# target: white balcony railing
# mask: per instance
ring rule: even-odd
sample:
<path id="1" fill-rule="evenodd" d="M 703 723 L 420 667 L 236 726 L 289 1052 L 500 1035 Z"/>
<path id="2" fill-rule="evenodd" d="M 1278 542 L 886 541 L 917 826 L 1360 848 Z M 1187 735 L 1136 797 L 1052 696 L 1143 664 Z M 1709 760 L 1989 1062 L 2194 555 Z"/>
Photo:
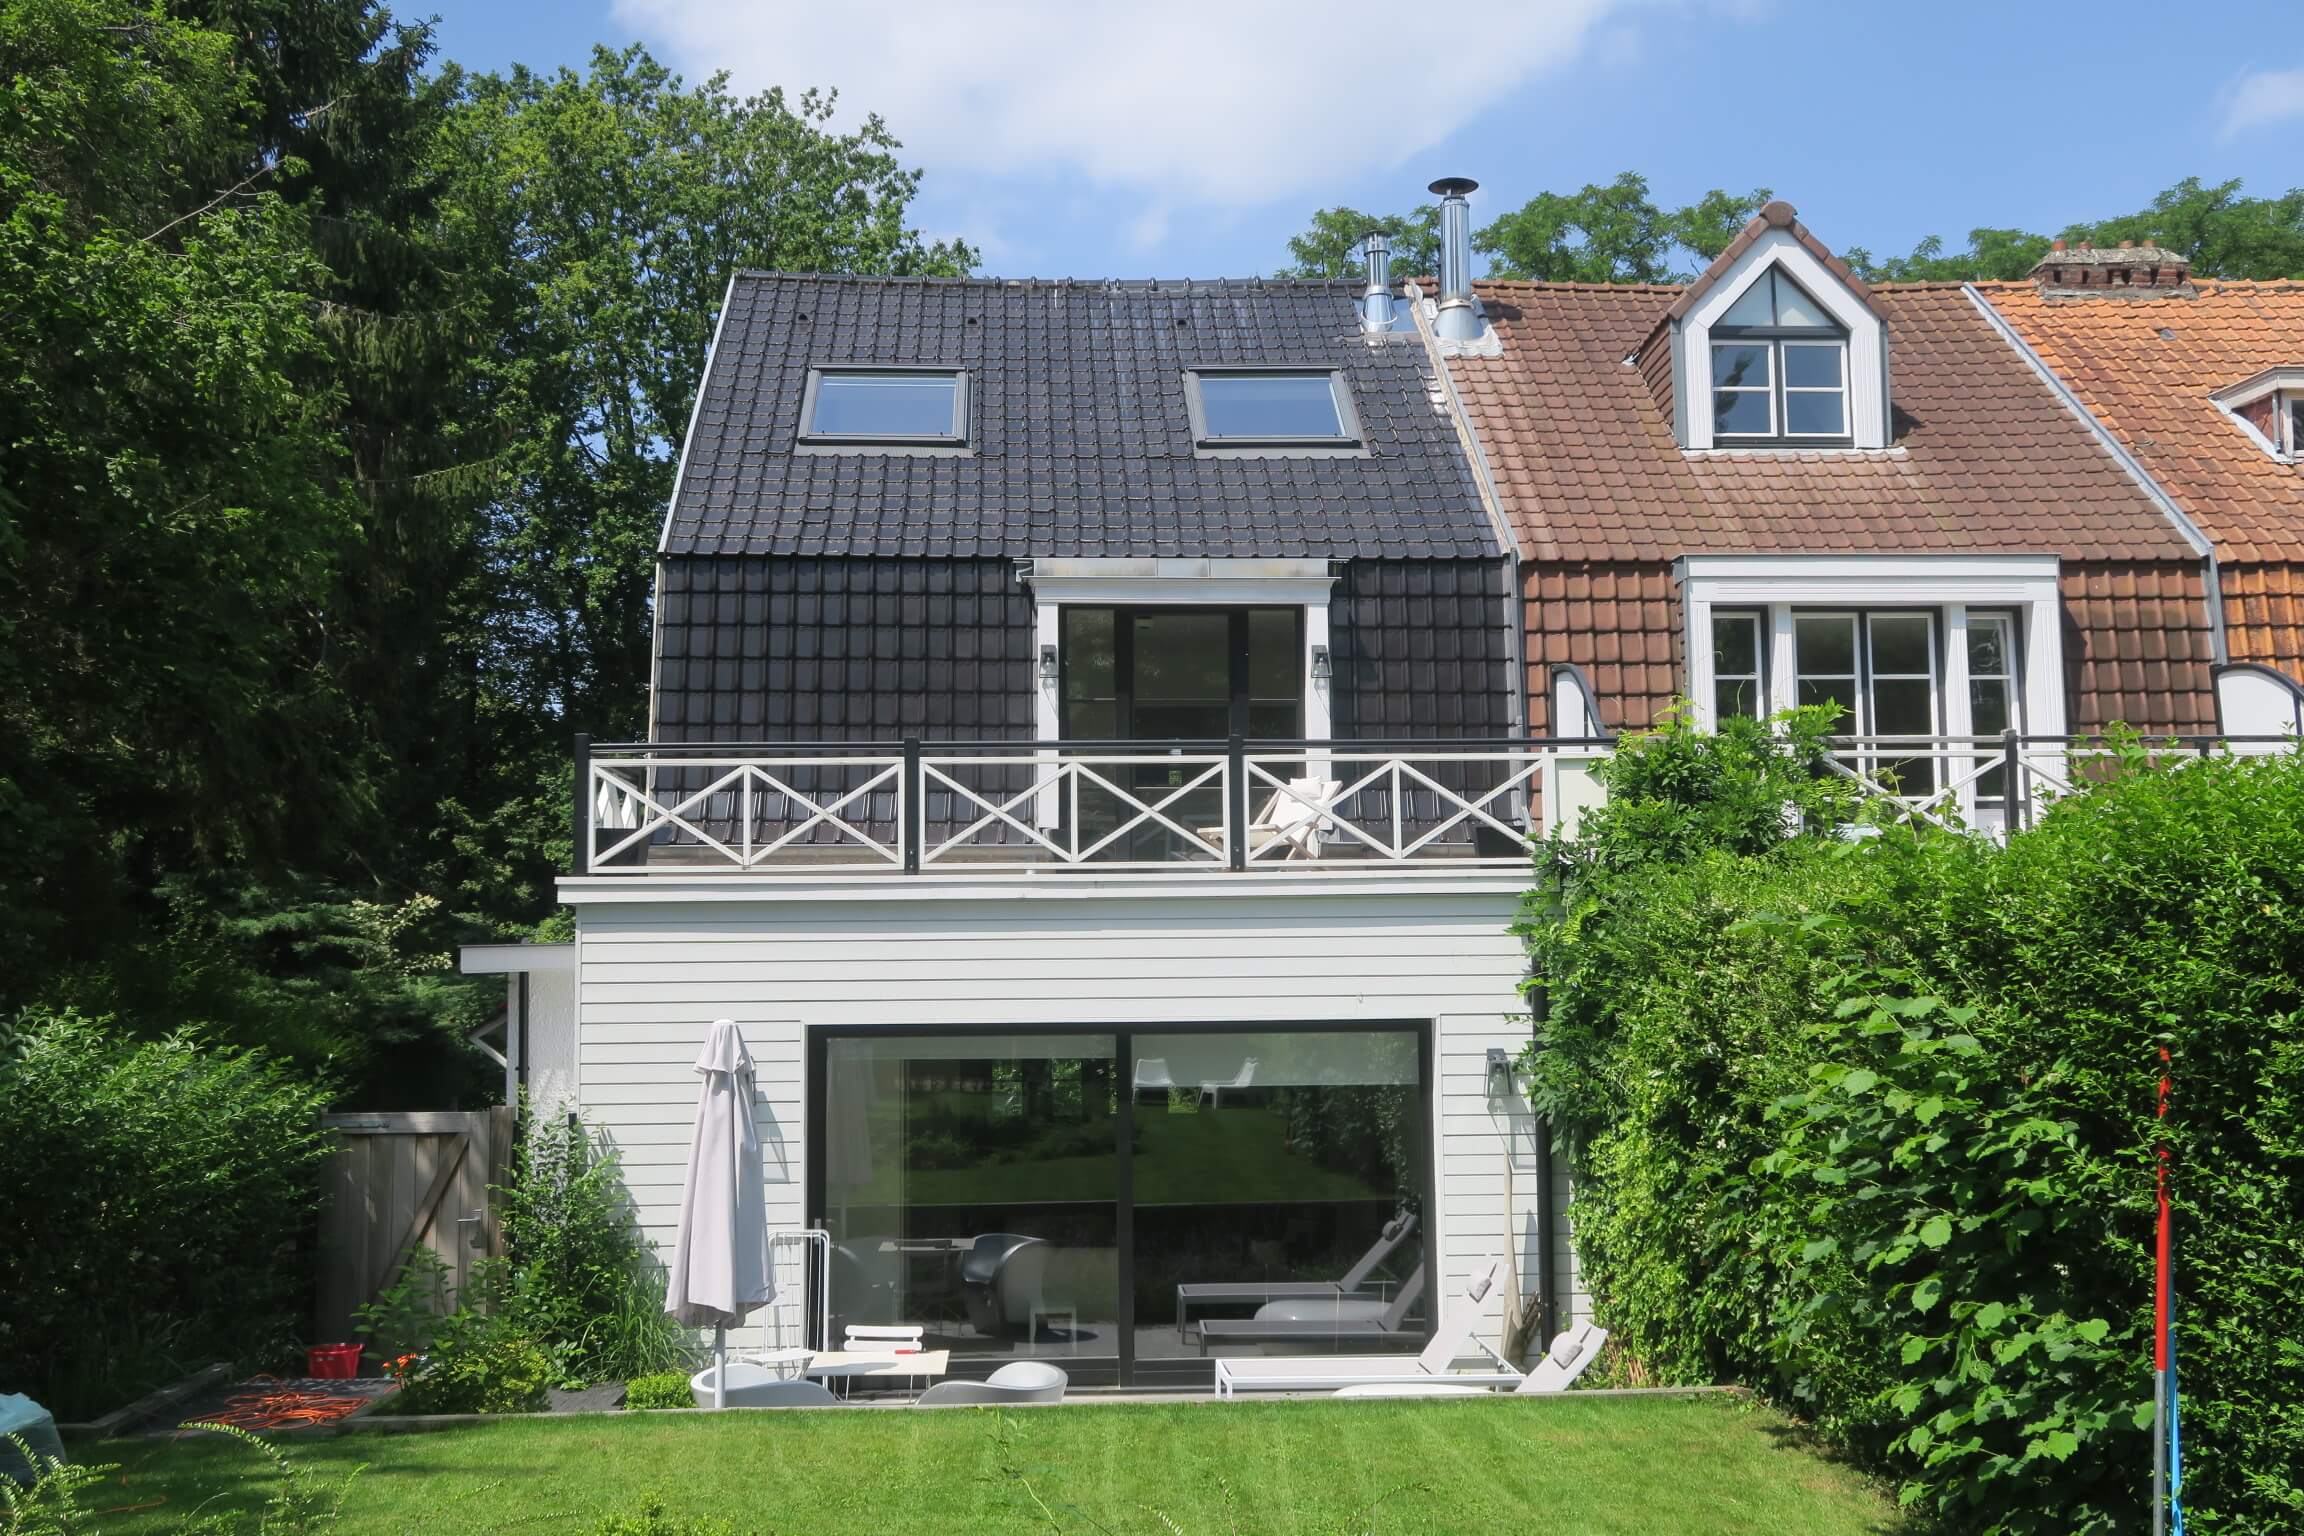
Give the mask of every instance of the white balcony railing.
<path id="1" fill-rule="evenodd" d="M 995 871 L 1314 870 L 1444 866 L 1476 870 L 1524 867 L 1531 837 L 1574 826 L 1601 797 L 1594 770 L 1614 748 L 1606 739 L 1518 739 L 1482 741 L 1376 742 L 1048 742 L 831 745 L 579 745 L 576 874 Z M 1993 737 L 1835 737 L 1826 770 L 1846 776 L 1877 813 L 1993 834 L 2030 822 L 2050 800 L 2082 791 L 2128 751 L 2162 758 L 2296 749 L 2297 738 L 2182 737 L 2123 747 L 2100 738 Z"/>

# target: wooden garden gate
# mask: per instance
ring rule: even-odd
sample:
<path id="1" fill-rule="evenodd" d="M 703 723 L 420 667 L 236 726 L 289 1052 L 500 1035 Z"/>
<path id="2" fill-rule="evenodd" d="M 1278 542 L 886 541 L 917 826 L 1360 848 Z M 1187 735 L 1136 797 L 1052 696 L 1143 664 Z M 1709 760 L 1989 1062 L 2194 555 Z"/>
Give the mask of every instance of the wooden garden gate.
<path id="1" fill-rule="evenodd" d="M 314 1342 L 350 1341 L 355 1338 L 355 1313 L 391 1283 L 409 1256 L 421 1245 L 439 1257 L 458 1292 L 470 1281 L 474 1262 L 500 1251 L 501 1236 L 492 1188 L 507 1182 L 515 1132 L 514 1110 L 502 1107 L 468 1112 L 339 1114 L 323 1117 L 338 1139 L 321 1220 Z"/>

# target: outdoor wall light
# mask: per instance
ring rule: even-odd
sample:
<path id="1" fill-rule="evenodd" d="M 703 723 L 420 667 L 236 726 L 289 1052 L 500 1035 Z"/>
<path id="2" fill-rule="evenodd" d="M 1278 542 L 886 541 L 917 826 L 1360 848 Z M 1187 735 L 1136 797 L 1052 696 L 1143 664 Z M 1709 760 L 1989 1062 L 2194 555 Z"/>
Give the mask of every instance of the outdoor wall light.
<path id="1" fill-rule="evenodd" d="M 1060 676 L 1058 647 L 1054 644 L 1043 644 L 1039 649 L 1038 675 L 1041 679 L 1053 681 Z"/>
<path id="2" fill-rule="evenodd" d="M 1510 1089 L 1512 1065 L 1510 1054 L 1503 1048 L 1489 1047 L 1486 1053 L 1486 1067 L 1488 1082 L 1491 1091 L 1504 1091 Z"/>
<path id="3" fill-rule="evenodd" d="M 1316 679 L 1327 679 L 1332 677 L 1332 665 L 1329 647 L 1324 644 L 1315 644 L 1310 647 L 1310 675 Z"/>

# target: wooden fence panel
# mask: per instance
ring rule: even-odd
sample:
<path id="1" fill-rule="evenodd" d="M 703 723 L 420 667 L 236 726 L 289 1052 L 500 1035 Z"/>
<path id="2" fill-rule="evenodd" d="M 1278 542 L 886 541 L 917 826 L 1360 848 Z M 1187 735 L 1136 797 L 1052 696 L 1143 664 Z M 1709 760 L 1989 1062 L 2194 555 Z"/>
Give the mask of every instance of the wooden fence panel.
<path id="1" fill-rule="evenodd" d="M 492 1188 L 507 1183 L 513 1149 L 514 1112 L 506 1106 L 481 1111 L 331 1115 L 323 1121 L 338 1137 L 337 1151 L 325 1184 L 329 1197 L 322 1215 L 314 1341 L 351 1341 L 355 1336 L 357 1311 L 385 1290 L 418 1247 L 436 1254 L 448 1271 L 450 1304 L 471 1283 L 475 1262 L 500 1252 L 501 1228 Z M 373 1372 L 381 1362 L 370 1359 L 363 1368 Z"/>

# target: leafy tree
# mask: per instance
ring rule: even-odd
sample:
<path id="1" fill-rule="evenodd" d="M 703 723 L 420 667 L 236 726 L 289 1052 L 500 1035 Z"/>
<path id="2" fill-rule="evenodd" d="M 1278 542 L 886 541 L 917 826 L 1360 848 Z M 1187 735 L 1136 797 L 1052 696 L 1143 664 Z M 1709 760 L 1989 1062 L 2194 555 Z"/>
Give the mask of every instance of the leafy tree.
<path id="1" fill-rule="evenodd" d="M 2190 257 L 2195 276 L 2259 280 L 2304 277 L 2304 187 L 2270 198 L 2243 197 L 2239 178 L 2210 186 L 2191 176 L 2158 195 L 2147 208 L 2133 214 L 2069 226 L 2062 234 L 2069 242 L 2085 239 L 2103 247 L 2125 240 L 2154 244 Z"/>
<path id="2" fill-rule="evenodd" d="M 1627 170 L 1607 185 L 1589 184 L 1573 194 L 1542 193 L 1474 234 L 1473 247 L 1490 257 L 1490 271 L 1495 277 L 1567 282 L 1660 283 L 1678 280 L 1716 255 L 1772 195 L 1766 188 L 1756 189 L 1743 199 L 1716 189 L 1685 208 L 1667 211 L 1653 203 L 1645 177 Z"/>
<path id="3" fill-rule="evenodd" d="M 2013 281 L 2025 278 L 2049 247 L 2049 238 L 2016 229 L 1980 228 L 1971 231 L 1967 250 L 1946 255 L 1941 237 L 1931 235 L 1921 240 L 1908 256 L 1879 259 L 1862 247 L 1851 247 L 1842 254 L 1849 267 L 1865 282 L 1926 282 Z"/>
<path id="4" fill-rule="evenodd" d="M 1437 274 L 1441 259 L 1438 206 L 1428 205 L 1404 215 L 1371 215 L 1345 206 L 1317 210 L 1306 230 L 1287 241 L 1291 260 L 1274 274 L 1282 278 L 1353 278 L 1365 271 L 1359 247 L 1367 234 L 1378 230 L 1387 236 L 1391 248 L 1390 275 L 1397 280 Z"/>

